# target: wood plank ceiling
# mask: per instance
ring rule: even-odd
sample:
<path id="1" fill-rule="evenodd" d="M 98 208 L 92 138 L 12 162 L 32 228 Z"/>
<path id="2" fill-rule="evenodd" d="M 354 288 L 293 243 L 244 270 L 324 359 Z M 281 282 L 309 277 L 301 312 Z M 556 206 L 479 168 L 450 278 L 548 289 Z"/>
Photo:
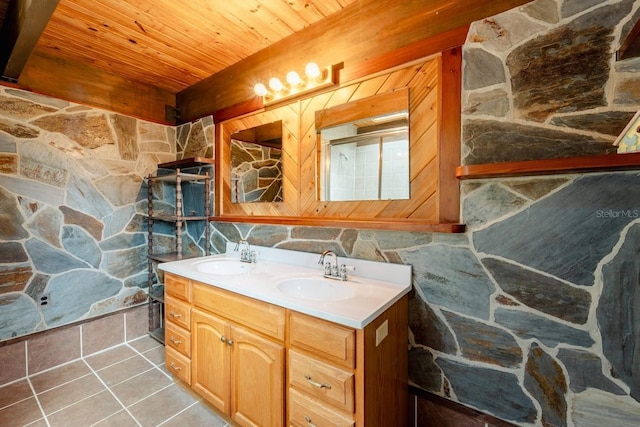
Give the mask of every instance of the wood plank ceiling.
<path id="1" fill-rule="evenodd" d="M 21 75 L 29 77 L 24 79 L 31 90 L 49 92 L 43 83 L 42 89 L 30 76 L 44 77 L 41 73 L 29 68 L 46 66 L 50 68 L 60 66 L 60 72 L 65 72 L 64 66 L 87 67 L 93 69 L 86 74 L 101 75 L 116 75 L 127 81 L 152 87 L 173 95 L 330 15 L 339 12 L 355 0 L 131 0 L 39 0 L 58 3 L 23 69 L 16 75 L 4 75 L 7 58 L 0 58 L 4 80 L 22 84 Z M 10 18 L 10 5 L 19 10 L 12 19 L 28 19 L 41 4 L 24 0 L 0 0 L 0 12 Z M 5 48 L 12 43 L 10 38 L 3 38 L 0 42 Z"/>
<path id="2" fill-rule="evenodd" d="M 337 11 L 356 0 L 294 0 L 282 1 L 264 0 L 242 1 L 216 0 L 174 0 L 168 1 L 146 0 L 61 0 L 35 48 L 36 52 L 54 54 L 65 59 L 89 64 L 136 81 L 159 87 L 170 92 L 176 93 Z"/>

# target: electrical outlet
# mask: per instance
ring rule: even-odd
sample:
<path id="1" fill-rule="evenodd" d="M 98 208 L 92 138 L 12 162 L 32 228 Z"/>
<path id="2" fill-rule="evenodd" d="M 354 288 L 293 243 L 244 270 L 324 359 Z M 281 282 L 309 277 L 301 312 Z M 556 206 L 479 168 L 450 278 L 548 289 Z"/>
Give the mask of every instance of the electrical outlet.
<path id="1" fill-rule="evenodd" d="M 40 296 L 40 306 L 47 306 L 50 302 L 50 295 L 48 294 L 44 294 Z"/>

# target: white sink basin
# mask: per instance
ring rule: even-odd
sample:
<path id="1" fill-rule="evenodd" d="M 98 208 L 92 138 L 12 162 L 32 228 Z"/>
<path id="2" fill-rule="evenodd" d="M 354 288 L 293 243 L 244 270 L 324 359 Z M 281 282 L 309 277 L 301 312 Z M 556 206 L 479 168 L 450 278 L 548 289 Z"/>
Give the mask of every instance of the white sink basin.
<path id="1" fill-rule="evenodd" d="M 253 264 L 241 262 L 237 259 L 227 259 L 222 258 L 218 259 L 215 259 L 199 262 L 194 266 L 196 270 L 202 273 L 218 275 L 235 275 L 248 272 L 252 268 Z"/>
<path id="2" fill-rule="evenodd" d="M 290 278 L 281 280 L 277 284 L 277 289 L 284 294 L 290 296 L 303 299 L 319 301 L 337 301 L 351 298 L 355 296 L 355 291 L 340 281 L 318 277 L 303 277 L 301 278 Z"/>

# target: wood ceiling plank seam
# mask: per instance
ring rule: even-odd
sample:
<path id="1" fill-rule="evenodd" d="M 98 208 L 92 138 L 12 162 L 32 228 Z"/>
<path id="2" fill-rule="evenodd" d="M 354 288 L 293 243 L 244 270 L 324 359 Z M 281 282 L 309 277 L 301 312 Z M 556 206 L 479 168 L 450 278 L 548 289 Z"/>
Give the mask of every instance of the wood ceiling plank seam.
<path id="1" fill-rule="evenodd" d="M 100 13 L 104 14 L 99 17 L 93 10 L 81 9 L 76 10 L 75 15 L 63 14 L 62 11 L 56 17 L 67 19 L 61 26 L 63 29 L 67 26 L 77 26 L 75 21 L 80 21 L 88 27 L 96 27 L 98 31 L 90 33 L 95 36 L 102 37 L 108 36 L 112 32 L 116 37 L 115 41 L 128 40 L 132 38 L 131 36 L 120 29 L 120 26 L 112 24 L 108 26 L 109 31 L 105 31 L 100 19 L 106 12 L 111 11 L 112 12 L 105 15 L 115 22 L 126 23 L 123 27 L 134 33 L 140 34 L 140 30 L 135 21 L 131 22 L 130 17 L 121 9 L 114 10 L 109 8 L 103 8 Z M 142 43 L 137 43 L 141 46 L 147 46 L 170 58 L 174 58 L 174 55 L 178 55 L 182 61 L 192 67 L 194 63 L 200 64 L 214 62 L 211 64 L 221 67 L 229 65 L 221 61 L 216 56 L 198 53 L 196 54 L 191 54 L 185 49 L 174 49 L 167 41 L 169 38 L 176 46 L 185 45 L 190 45 L 190 43 L 167 34 L 160 29 L 157 29 L 159 37 L 155 37 L 155 33 L 146 32 L 139 39 L 145 41 Z M 153 25 L 149 25 L 145 23 L 146 27 L 153 28 Z M 171 28 L 168 26 L 163 24 L 163 28 Z M 114 43 L 116 45 L 120 47 L 121 43 Z M 154 44 L 148 43 L 150 39 Z M 153 20 L 154 16 L 147 19 Z M 200 78 L 209 77 L 206 75 Z M 108 41 L 114 41 L 109 38 Z M 235 59 L 243 59 L 239 57 Z"/>

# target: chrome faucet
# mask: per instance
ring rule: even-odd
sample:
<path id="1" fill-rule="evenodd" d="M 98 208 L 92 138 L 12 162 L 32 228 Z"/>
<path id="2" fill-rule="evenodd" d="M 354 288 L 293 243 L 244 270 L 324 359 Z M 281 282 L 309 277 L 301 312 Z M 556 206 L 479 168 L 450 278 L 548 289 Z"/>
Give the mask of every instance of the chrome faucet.
<path id="1" fill-rule="evenodd" d="M 235 252 L 238 252 L 240 249 L 240 262 L 255 263 L 256 261 L 256 255 L 255 251 L 252 251 L 249 242 L 241 238 L 237 243 L 234 249 Z"/>
<path id="2" fill-rule="evenodd" d="M 347 270 L 355 270 L 355 267 L 349 266 L 342 264 L 339 268 L 338 263 L 337 254 L 330 250 L 325 250 L 321 255 L 318 264 L 323 265 L 325 278 L 337 279 L 343 281 L 347 281 Z M 333 258 L 333 263 L 330 261 L 325 261 L 325 257 L 330 254 Z"/>

